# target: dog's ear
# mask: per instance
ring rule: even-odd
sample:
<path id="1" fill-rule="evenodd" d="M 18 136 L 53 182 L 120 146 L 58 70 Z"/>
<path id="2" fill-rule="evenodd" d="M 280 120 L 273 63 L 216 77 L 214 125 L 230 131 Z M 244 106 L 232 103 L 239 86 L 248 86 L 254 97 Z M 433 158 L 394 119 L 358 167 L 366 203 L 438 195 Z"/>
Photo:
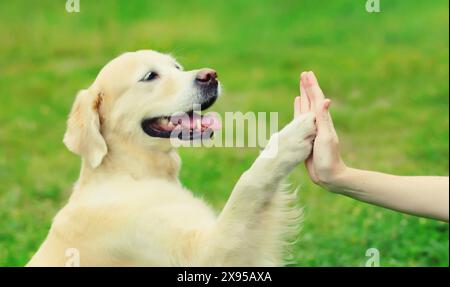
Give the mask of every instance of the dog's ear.
<path id="1" fill-rule="evenodd" d="M 101 120 L 99 110 L 102 99 L 101 93 L 94 92 L 89 89 L 78 92 L 67 123 L 67 129 L 63 141 L 69 150 L 81 156 L 84 160 L 88 162 L 92 168 L 98 167 L 107 153 L 107 145 L 100 131 Z"/>

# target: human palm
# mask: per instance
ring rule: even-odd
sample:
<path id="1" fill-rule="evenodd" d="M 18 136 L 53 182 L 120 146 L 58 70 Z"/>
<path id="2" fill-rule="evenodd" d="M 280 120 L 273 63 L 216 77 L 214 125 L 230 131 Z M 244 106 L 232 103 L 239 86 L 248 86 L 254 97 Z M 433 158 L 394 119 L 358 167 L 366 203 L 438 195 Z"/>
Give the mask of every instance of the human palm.
<path id="1" fill-rule="evenodd" d="M 300 97 L 297 97 L 294 106 L 295 115 L 311 112 L 315 113 L 316 117 L 317 131 L 317 135 L 315 139 L 312 153 L 305 162 L 309 175 L 312 181 L 318 184 L 326 184 L 334 178 L 341 170 L 345 168 L 345 165 L 341 159 L 339 152 L 339 146 L 338 137 L 334 128 L 331 116 L 329 112 L 331 101 L 325 97 L 313 72 L 305 72 L 301 74 L 300 85 Z"/>

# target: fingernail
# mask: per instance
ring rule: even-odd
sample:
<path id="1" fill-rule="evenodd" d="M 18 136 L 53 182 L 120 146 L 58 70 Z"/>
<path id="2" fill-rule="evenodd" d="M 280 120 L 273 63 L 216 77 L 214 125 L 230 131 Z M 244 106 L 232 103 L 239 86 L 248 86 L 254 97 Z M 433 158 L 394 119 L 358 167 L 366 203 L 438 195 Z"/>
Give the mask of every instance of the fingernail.
<path id="1" fill-rule="evenodd" d="M 316 83 L 316 79 L 314 73 L 311 71 L 309 71 L 308 76 L 310 84 L 314 84 Z"/>
<path id="2" fill-rule="evenodd" d="M 331 100 L 329 99 L 325 99 L 324 103 L 323 104 L 323 109 L 326 113 L 328 111 L 331 104 Z"/>
<path id="3" fill-rule="evenodd" d="M 309 83 L 309 79 L 307 71 L 306 73 L 305 71 L 302 77 L 302 82 L 306 87 Z"/>
<path id="4" fill-rule="evenodd" d="M 301 78 L 302 80 L 305 79 L 306 73 L 307 72 L 302 72 L 301 74 Z"/>

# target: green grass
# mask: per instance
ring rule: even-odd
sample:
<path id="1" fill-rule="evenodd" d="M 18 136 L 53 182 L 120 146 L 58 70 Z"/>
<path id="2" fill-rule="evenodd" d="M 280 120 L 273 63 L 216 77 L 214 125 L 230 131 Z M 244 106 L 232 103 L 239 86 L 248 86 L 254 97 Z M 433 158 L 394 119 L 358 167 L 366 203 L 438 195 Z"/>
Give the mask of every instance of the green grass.
<path id="1" fill-rule="evenodd" d="M 449 137 L 449 60 L 448 1 L 382 0 L 380 14 L 369 14 L 364 10 L 365 0 L 305 1 L 240 1 L 81 1 L 81 14 L 65 13 L 64 1 L 0 1 L 0 265 L 24 265 L 45 237 L 54 215 L 66 201 L 79 171 L 79 159 L 67 151 L 62 142 L 66 118 L 77 90 L 88 86 L 105 63 L 122 52 L 148 48 L 173 53 L 188 70 L 206 66 L 218 69 L 225 93 L 215 107 L 215 111 L 280 111 L 280 125 L 286 124 L 291 117 L 291 103 L 297 92 L 298 75 L 301 70 L 313 70 L 318 74 L 327 96 L 333 99 L 333 115 L 342 143 L 342 152 L 347 163 L 356 167 L 400 174 L 448 175 Z M 295 247 L 294 261 L 300 266 L 363 266 L 366 260 L 365 251 L 372 246 L 380 249 L 382 266 L 449 266 L 449 230 L 447 224 L 400 214 L 331 194 L 312 184 L 301 167 L 291 176 L 294 183 L 301 185 L 300 203 L 305 206 L 306 215 L 300 242 Z M 218 209 L 222 207 L 239 175 L 249 166 L 258 153 L 257 149 L 216 148 L 212 149 L 182 149 L 183 167 L 181 175 L 182 182 Z"/>

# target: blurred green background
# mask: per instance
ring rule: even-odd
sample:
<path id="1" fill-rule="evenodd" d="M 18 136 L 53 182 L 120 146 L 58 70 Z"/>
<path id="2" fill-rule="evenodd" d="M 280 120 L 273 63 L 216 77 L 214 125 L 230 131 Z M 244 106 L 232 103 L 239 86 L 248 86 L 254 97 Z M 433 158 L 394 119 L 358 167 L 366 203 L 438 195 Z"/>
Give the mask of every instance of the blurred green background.
<path id="1" fill-rule="evenodd" d="M 66 201 L 79 171 L 79 158 L 68 151 L 62 143 L 66 118 L 77 90 L 89 86 L 104 63 L 123 52 L 141 49 L 153 49 L 172 53 L 187 68 L 211 67 L 218 70 L 225 92 L 213 109 L 221 113 L 228 111 L 280 111 L 280 127 L 292 118 L 291 104 L 297 90 L 298 74 L 303 70 L 315 70 L 327 96 L 333 99 L 332 111 L 341 140 L 343 157 L 350 166 L 399 174 L 448 175 L 449 137 L 449 61 L 448 0 L 381 0 L 381 13 L 366 13 L 365 0 L 295 1 L 228 0 L 224 1 L 81 1 L 81 12 L 69 14 L 65 10 L 65 0 L 57 1 L 0 1 L 0 265 L 24 265 L 45 237 L 53 217 Z M 400 214 L 328 193 L 310 183 L 302 166 L 291 177 L 293 182 L 301 185 L 300 200 L 306 212 L 300 241 L 296 244 L 294 258 L 297 266 L 363 266 L 367 259 L 364 252 L 371 247 L 379 248 L 382 266 L 449 266 L 449 229 L 447 224 Z M 224 148 L 180 150 L 183 161 L 182 182 L 218 209 L 222 207 L 239 175 L 248 168 L 258 153 L 257 149 Z"/>

